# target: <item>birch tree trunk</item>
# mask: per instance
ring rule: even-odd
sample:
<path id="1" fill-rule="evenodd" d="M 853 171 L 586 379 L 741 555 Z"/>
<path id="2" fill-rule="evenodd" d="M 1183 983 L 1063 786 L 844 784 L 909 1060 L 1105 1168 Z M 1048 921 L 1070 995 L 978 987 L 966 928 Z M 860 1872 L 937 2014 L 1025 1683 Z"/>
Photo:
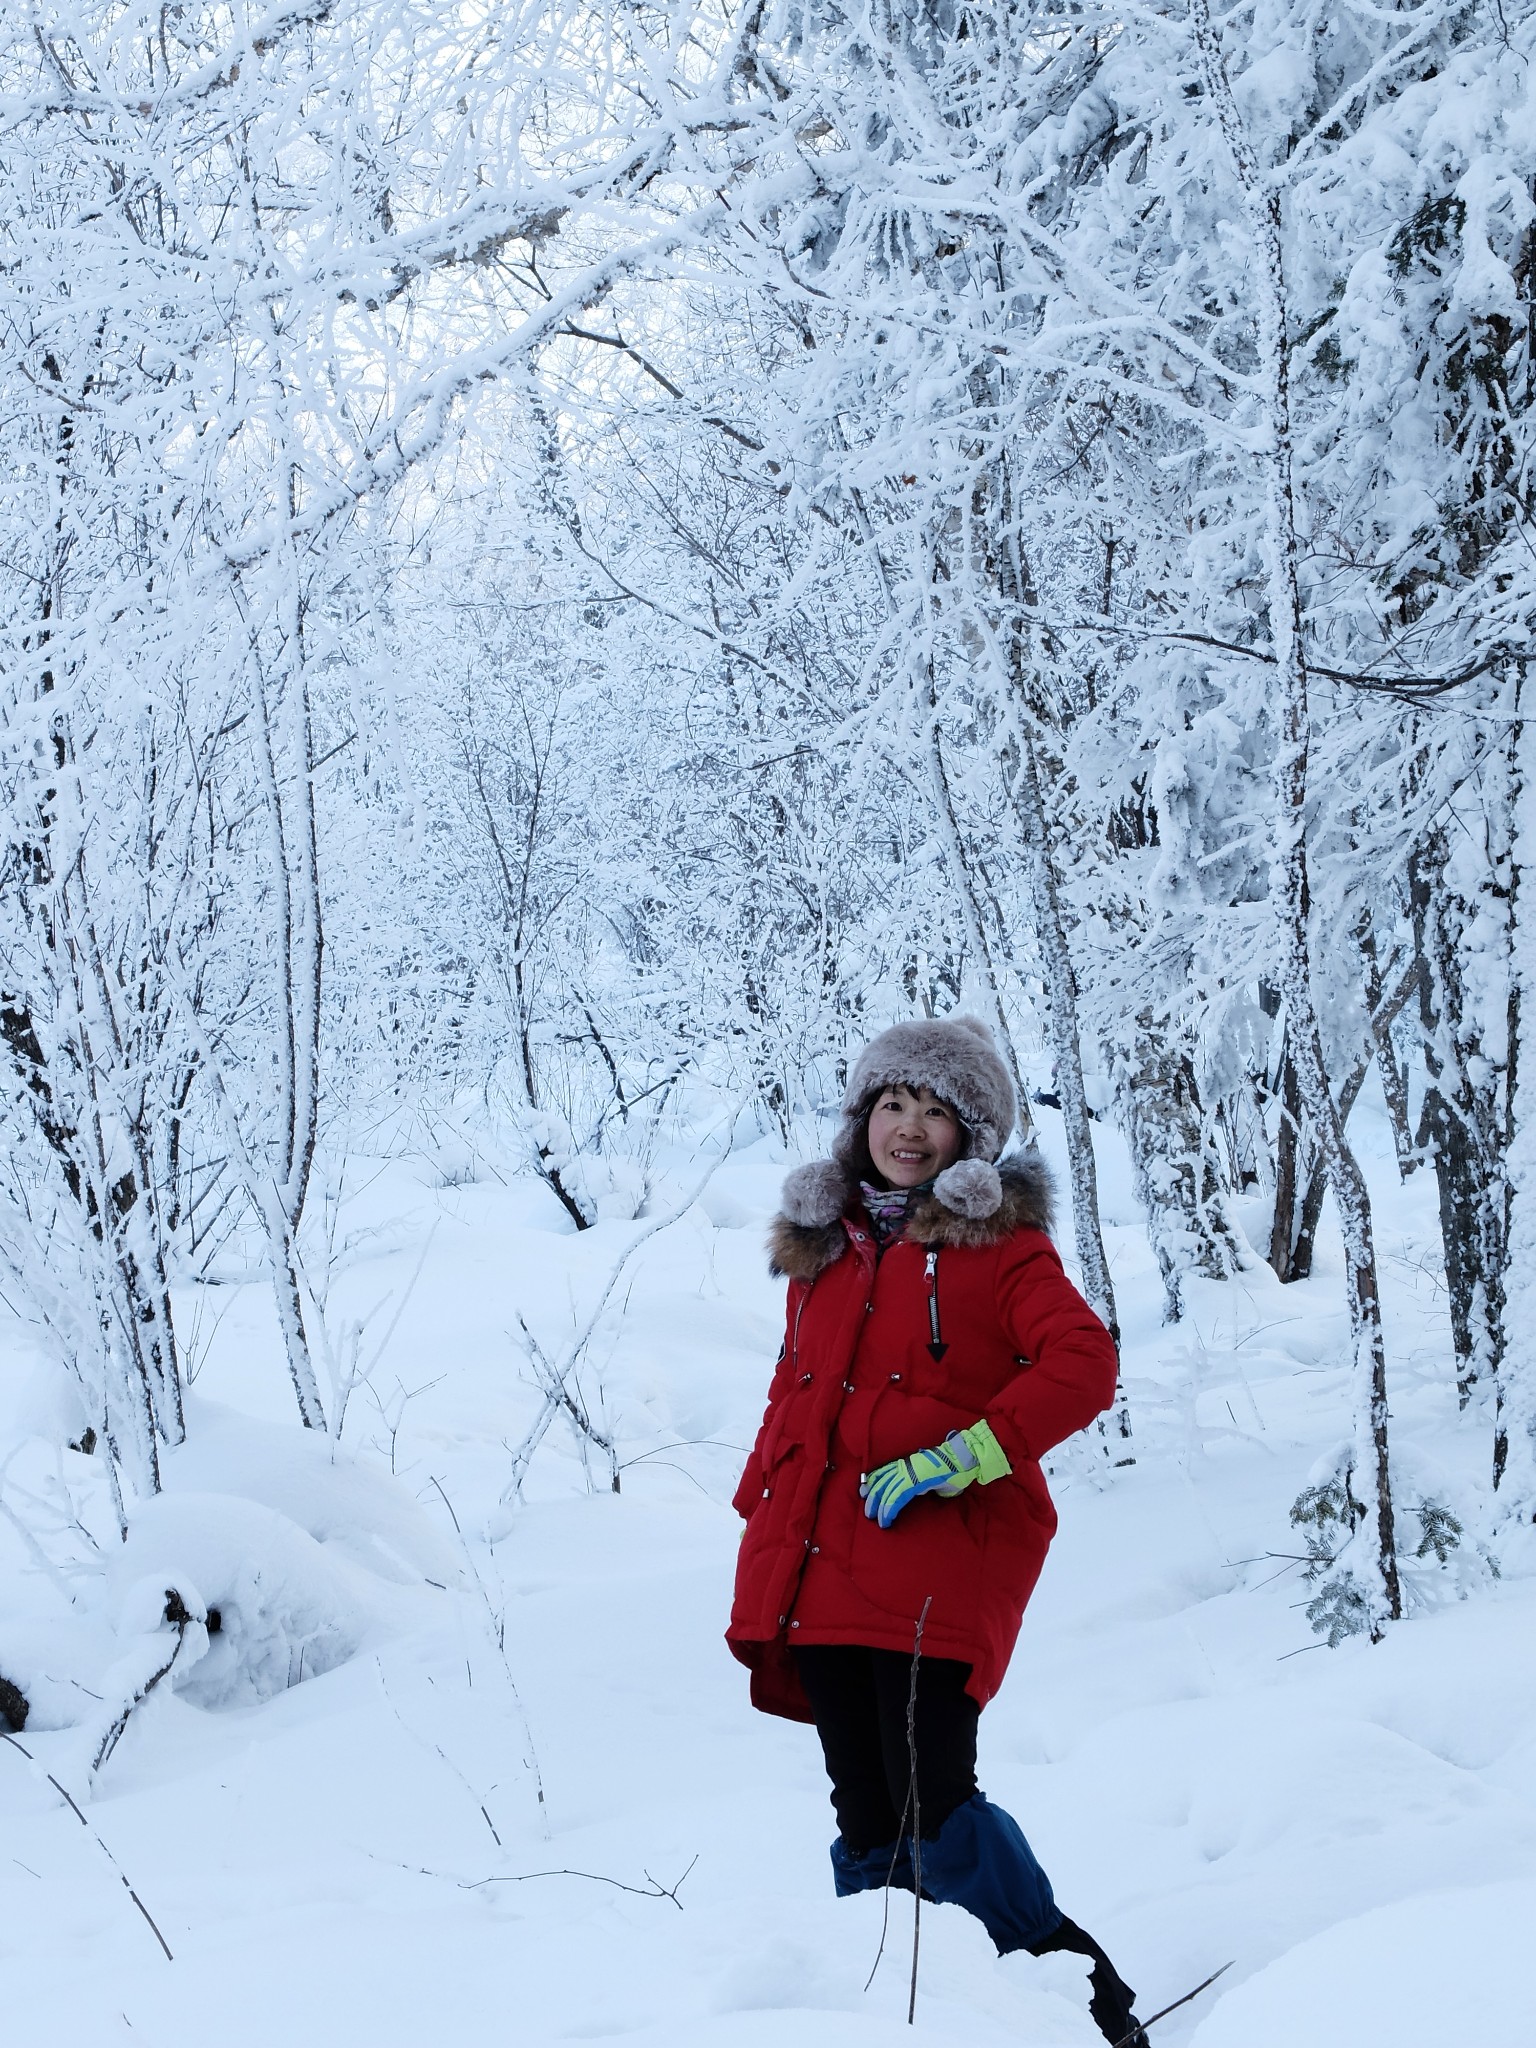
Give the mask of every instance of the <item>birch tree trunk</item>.
<path id="1" fill-rule="evenodd" d="M 1050 853 L 1047 821 L 1034 750 L 1027 733 L 1020 733 L 1013 789 L 1020 826 L 1035 940 L 1043 970 L 1048 1024 L 1067 1146 L 1075 1244 L 1086 1300 L 1108 1327 L 1119 1354 L 1120 1336 L 1117 1305 L 1102 1231 L 1092 1128 L 1083 1067 L 1078 992 L 1054 864 Z M 1114 1407 L 1104 1434 L 1117 1466 L 1134 1464 L 1131 1418 L 1124 1385 L 1117 1372 Z"/>
<path id="2" fill-rule="evenodd" d="M 1350 1558 L 1346 1567 L 1372 1640 L 1402 1614 L 1389 1455 L 1385 1353 L 1370 1201 L 1364 1177 L 1347 1141 L 1328 1079 L 1312 984 L 1307 824 L 1310 712 L 1299 567 L 1280 193 L 1255 159 L 1226 71 L 1220 40 L 1206 0 L 1191 0 L 1190 15 L 1204 83 L 1236 170 L 1256 250 L 1258 369 L 1266 425 L 1266 579 L 1278 692 L 1275 770 L 1276 832 L 1273 885 L 1282 949 L 1281 984 L 1301 1108 L 1318 1136 L 1342 1225 L 1354 1354 L 1355 1408 L 1351 1480 L 1368 1495 L 1360 1504 L 1370 1530 L 1372 1554 L 1363 1569 Z"/>
<path id="3" fill-rule="evenodd" d="M 299 1238 L 318 1135 L 321 996 L 324 948 L 313 777 L 313 739 L 303 642 L 303 609 L 298 566 L 290 539 L 275 566 L 280 577 L 277 674 L 267 675 L 259 633 L 251 651 L 251 697 L 268 848 L 267 887 L 272 908 L 269 955 L 276 979 L 272 1038 L 277 1070 L 277 1104 L 268 1143 L 245 1151 L 260 1181 L 246 1192 L 265 1232 L 280 1331 L 303 1426 L 325 1431 L 326 1420 L 314 1364 Z"/>
<path id="4" fill-rule="evenodd" d="M 1031 725 L 1032 706 L 1026 664 L 1029 646 L 1021 614 L 1034 600 L 1029 570 L 1012 523 L 1013 494 L 1006 461 L 992 463 L 972 487 L 972 507 L 984 537 L 983 572 L 1000 619 L 982 634 L 1010 737 L 1002 760 L 1011 816 L 1018 834 L 1036 953 L 1046 997 L 1046 1016 L 1067 1148 L 1075 1246 L 1086 1298 L 1120 1347 L 1118 1311 L 1102 1229 L 1091 1117 L 1084 1074 L 1079 994 L 1052 846 L 1050 822 Z M 1131 1416 L 1119 1371 L 1109 1425 L 1100 1420 L 1100 1437 L 1117 1465 L 1133 1465 Z"/>
<path id="5" fill-rule="evenodd" d="M 987 934 L 971 853 L 961 829 L 944 760 L 931 674 L 926 685 L 928 705 L 927 760 L 930 792 L 962 913 L 975 973 L 982 979 L 993 1031 L 1004 1054 L 1016 1090 L 1019 1132 L 1026 1138 L 1032 1134 L 1032 1115 L 1028 1090 L 1005 1011 L 997 966 Z"/>

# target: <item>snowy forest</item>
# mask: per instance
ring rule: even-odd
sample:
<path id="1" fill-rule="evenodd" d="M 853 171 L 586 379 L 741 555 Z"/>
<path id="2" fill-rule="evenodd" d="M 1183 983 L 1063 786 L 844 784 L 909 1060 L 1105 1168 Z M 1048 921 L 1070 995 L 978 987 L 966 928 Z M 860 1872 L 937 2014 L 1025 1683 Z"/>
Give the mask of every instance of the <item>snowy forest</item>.
<path id="1" fill-rule="evenodd" d="M 1063 1528 L 983 1756 L 1163 2004 L 1230 1959 L 1237 1967 L 1155 2041 L 1471 2043 L 1517 2027 L 1506 1949 L 1534 1906 L 1536 1494 L 1536 992 L 1536 749 L 1521 703 L 1536 590 L 1536 7 L 1529 1 L 498 0 L 446 8 L 421 0 L 14 0 L 0 23 L 0 1076 L 0 1955 L 56 2041 L 205 2039 L 357 2041 L 618 2038 L 673 2044 L 871 2043 L 908 2015 L 904 1959 L 875 1960 L 880 1904 L 831 1899 L 820 1766 L 810 1731 L 755 1721 L 723 1643 L 736 1532 L 729 1506 L 783 1325 L 761 1244 L 786 1167 L 824 1151 L 853 1056 L 893 1018 L 972 1014 L 990 1025 L 1057 1186 L 1062 1252 L 1122 1352 L 1115 1408 L 1050 1460 Z M 946 1907 L 925 1916 L 915 2039 L 1094 2042 L 1067 1958 L 1002 1960 Z"/>

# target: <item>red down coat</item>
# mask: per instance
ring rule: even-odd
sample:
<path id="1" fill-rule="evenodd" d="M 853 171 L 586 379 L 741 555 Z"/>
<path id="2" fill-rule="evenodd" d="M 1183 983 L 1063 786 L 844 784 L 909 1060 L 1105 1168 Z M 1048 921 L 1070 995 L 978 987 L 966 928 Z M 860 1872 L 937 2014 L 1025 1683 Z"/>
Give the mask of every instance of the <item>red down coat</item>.
<path id="1" fill-rule="evenodd" d="M 772 1239 L 775 1267 L 789 1276 L 786 1339 L 760 1430 L 734 1500 L 745 1519 L 728 1643 L 752 1672 L 752 1702 L 764 1711 L 803 1721 L 812 1718 L 788 1651 L 791 1645 L 853 1644 L 908 1652 L 926 1599 L 923 1653 L 970 1663 L 969 1692 L 984 1706 L 1000 1685 L 1058 1520 L 1038 1460 L 1112 1403 L 1117 1357 L 1110 1334 L 1068 1279 L 1046 1229 L 1050 1189 L 1042 1167 L 1027 1161 L 1002 1167 L 1002 1202 L 990 1217 L 962 1217 L 929 1192 L 914 1203 L 904 1233 L 877 1262 L 871 1228 L 851 1182 L 842 1219 L 823 1228 L 777 1218 Z M 949 1499 L 921 1497 L 884 1531 L 863 1512 L 859 1477 L 889 1459 L 932 1444 L 985 1416 L 1012 1465 L 1012 1474 Z"/>

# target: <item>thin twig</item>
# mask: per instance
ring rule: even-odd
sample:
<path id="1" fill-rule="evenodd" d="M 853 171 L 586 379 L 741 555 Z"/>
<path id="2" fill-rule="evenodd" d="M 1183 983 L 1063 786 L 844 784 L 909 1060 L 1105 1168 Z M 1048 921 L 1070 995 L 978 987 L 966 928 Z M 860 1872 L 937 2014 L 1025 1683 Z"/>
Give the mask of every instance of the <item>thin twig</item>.
<path id="1" fill-rule="evenodd" d="M 42 1774 L 93 1838 L 117 1874 L 133 1903 L 153 1934 L 168 1962 L 174 1960 L 171 1950 L 156 1923 L 103 1839 L 86 1817 L 72 1796 L 52 1774 L 38 1764 L 37 1760 L 13 1734 L 0 1732 L 0 1739 L 13 1747 L 37 1769 L 42 1769 Z"/>
<path id="2" fill-rule="evenodd" d="M 883 1908 L 880 1940 L 870 1973 L 863 1988 L 865 1993 L 869 1991 L 883 1956 L 889 1925 L 890 1897 L 892 1882 L 906 1834 L 907 1819 L 911 1811 L 912 1781 L 909 1772 L 909 1785 L 883 1887 Z"/>
<path id="3" fill-rule="evenodd" d="M 441 1745 L 421 1736 L 408 1725 L 389 1690 L 381 1657 L 376 1656 L 374 1660 L 384 1697 L 399 1726 L 409 1739 L 431 1748 L 440 1760 L 460 1782 L 480 1812 L 498 1848 L 504 1850 L 504 1845 L 491 1817 L 486 1802 L 468 1778 L 451 1759 Z"/>
<path id="4" fill-rule="evenodd" d="M 682 1911 L 682 1905 L 677 1893 L 699 1859 L 697 1853 L 680 1877 L 669 1887 L 662 1885 L 647 1869 L 644 1873 L 647 1881 L 645 1886 L 638 1887 L 599 1873 L 591 1873 L 566 1868 L 522 1874 L 499 1874 L 475 1881 L 460 1881 L 462 1888 L 471 1890 L 502 1882 L 525 1882 L 558 1877 L 568 1877 L 603 1883 L 636 1896 L 657 1899 L 668 1899 Z"/>
<path id="5" fill-rule="evenodd" d="M 37 1566 L 69 1605 L 78 1606 L 75 1596 L 61 1570 L 47 1555 L 34 1533 L 0 1496 L 0 1514 L 15 1530 Z"/>
<path id="6" fill-rule="evenodd" d="M 1231 1961 L 1214 1972 L 1189 1992 L 1143 2021 L 1113 2044 L 1111 2048 L 1134 2048 L 1139 2036 L 1152 2026 L 1194 1999 L 1234 1965 Z"/>
<path id="7" fill-rule="evenodd" d="M 697 1853 L 682 1874 L 670 1887 L 664 1885 L 645 1869 L 646 1882 L 645 1886 L 635 1886 L 602 1874 L 565 1868 L 527 1873 L 497 1873 L 481 1879 L 467 1879 L 420 1864 L 401 1863 L 369 1852 L 370 1860 L 439 1882 L 446 1882 L 461 1890 L 472 1891 L 501 1882 L 526 1882 L 559 1877 L 568 1877 L 605 1884 L 640 1897 L 650 1899 L 669 1899 L 683 1911 L 682 1904 L 677 1894 L 699 1860 Z"/>
<path id="8" fill-rule="evenodd" d="M 909 1757 L 909 1787 L 913 1819 L 912 1846 L 914 1873 L 914 1930 L 908 2018 L 909 2026 L 915 2024 L 915 2007 L 918 1979 L 922 1890 L 921 1823 L 916 1740 L 916 1701 L 922 1642 L 926 1618 L 933 1597 L 928 1595 L 916 1624 L 907 1709 L 907 1737 Z"/>
<path id="9" fill-rule="evenodd" d="M 552 1834 L 541 1767 L 533 1738 L 532 1727 L 506 1653 L 504 1623 L 498 1616 L 468 1543 L 455 1509 L 440 1481 L 432 1475 L 429 1482 L 442 1500 L 456 1531 L 463 1557 L 473 1583 L 480 1596 L 512 1702 L 523 1731 L 525 1765 L 532 1773 L 541 1828 L 546 1840 L 552 1839 Z"/>

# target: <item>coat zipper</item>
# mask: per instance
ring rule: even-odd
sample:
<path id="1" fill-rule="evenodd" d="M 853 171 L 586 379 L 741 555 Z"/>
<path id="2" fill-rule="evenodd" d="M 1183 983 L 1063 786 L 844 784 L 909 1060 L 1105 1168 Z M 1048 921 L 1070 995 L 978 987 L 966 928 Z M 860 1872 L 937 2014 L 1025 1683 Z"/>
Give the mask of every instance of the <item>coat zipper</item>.
<path id="1" fill-rule="evenodd" d="M 930 1340 L 927 1347 L 935 1362 L 941 1361 L 948 1347 L 941 1337 L 939 1302 L 937 1283 L 938 1248 L 930 1248 L 926 1253 L 924 1270 L 930 1332 Z"/>

